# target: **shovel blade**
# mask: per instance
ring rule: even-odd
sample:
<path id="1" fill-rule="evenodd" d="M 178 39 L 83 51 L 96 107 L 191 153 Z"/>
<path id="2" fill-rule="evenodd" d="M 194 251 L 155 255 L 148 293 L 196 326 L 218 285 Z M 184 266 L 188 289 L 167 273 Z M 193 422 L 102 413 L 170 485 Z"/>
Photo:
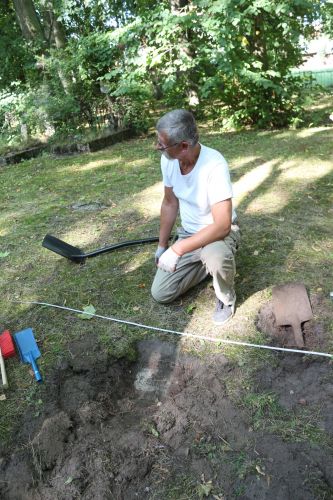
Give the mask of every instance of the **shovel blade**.
<path id="1" fill-rule="evenodd" d="M 272 289 L 274 313 L 277 325 L 281 326 L 288 325 L 293 325 L 296 323 L 302 323 L 310 320 L 313 318 L 313 314 L 305 286 L 300 283 L 288 283 L 288 284 L 277 286 Z"/>
<path id="2" fill-rule="evenodd" d="M 54 252 L 75 262 L 83 262 L 85 259 L 85 255 L 80 248 L 71 245 L 49 234 L 48 234 L 43 238 L 42 246 Z"/>
<path id="3" fill-rule="evenodd" d="M 302 328 L 302 323 L 311 320 L 313 316 L 307 293 L 304 285 L 300 283 L 291 283 L 283 285 L 277 286 L 272 289 L 273 303 L 273 309 L 277 326 L 284 326 L 291 325 L 294 335 L 295 344 L 299 347 L 304 347 L 304 342 Z"/>

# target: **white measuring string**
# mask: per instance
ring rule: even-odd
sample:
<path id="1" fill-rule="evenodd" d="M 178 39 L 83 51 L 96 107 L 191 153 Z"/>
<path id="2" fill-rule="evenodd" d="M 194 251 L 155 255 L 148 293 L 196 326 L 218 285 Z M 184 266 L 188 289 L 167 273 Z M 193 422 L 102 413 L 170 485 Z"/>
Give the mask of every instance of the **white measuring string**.
<path id="1" fill-rule="evenodd" d="M 321 356 L 333 359 L 333 355 L 331 354 L 313 351 L 309 351 L 276 347 L 250 343 L 230 340 L 220 338 L 204 336 L 187 332 L 182 332 L 138 323 L 107 316 L 85 312 L 85 311 L 72 308 L 44 302 L 32 301 L 11 300 L 11 302 L 26 304 L 30 304 L 56 308 L 73 312 L 83 314 L 118 323 L 125 324 L 149 330 L 159 331 L 159 332 L 176 334 L 177 335 L 202 340 L 219 343 L 257 348 L 270 350 L 287 352 Z"/>

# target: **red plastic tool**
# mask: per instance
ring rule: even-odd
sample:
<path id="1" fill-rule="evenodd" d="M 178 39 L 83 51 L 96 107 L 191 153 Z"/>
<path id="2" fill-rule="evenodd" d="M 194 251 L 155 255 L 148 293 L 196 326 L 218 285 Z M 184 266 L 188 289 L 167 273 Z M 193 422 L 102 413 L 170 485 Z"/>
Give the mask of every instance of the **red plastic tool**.
<path id="1" fill-rule="evenodd" d="M 13 340 L 11 335 L 9 331 L 5 329 L 0 335 L 0 347 L 2 354 L 3 358 L 6 359 L 15 356 L 16 353 Z"/>
<path id="2" fill-rule="evenodd" d="M 5 330 L 0 336 L 0 369 L 1 373 L 2 385 L 3 389 L 8 389 L 8 383 L 4 360 L 10 357 L 15 356 L 15 349 L 14 345 L 13 340 L 9 331 Z"/>

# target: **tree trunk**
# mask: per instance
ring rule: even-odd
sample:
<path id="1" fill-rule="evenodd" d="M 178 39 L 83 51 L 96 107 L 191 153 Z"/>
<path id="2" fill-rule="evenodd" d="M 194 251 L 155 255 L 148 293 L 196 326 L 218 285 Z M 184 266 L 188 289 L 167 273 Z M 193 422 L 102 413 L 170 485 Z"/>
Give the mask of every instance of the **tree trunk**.
<path id="1" fill-rule="evenodd" d="M 47 33 L 47 37 L 50 46 L 53 46 L 59 49 L 65 48 L 66 44 L 66 37 L 65 32 L 63 26 L 60 21 L 58 21 L 54 10 L 53 1 L 48 0 L 44 3 L 45 9 L 43 13 L 45 18 L 45 30 Z"/>
<path id="2" fill-rule="evenodd" d="M 191 68 L 193 69 L 188 70 L 187 75 L 188 85 L 186 94 L 190 108 L 194 109 L 198 106 L 200 102 L 198 92 L 198 86 L 197 81 L 198 81 L 196 68 Z M 186 55 L 190 59 L 194 60 L 195 56 L 195 50 L 194 46 L 192 42 L 193 36 L 193 31 L 189 28 L 182 33 L 182 40 L 180 41 L 180 45 L 179 49 L 183 51 Z M 176 15 L 179 14 L 180 10 L 188 6 L 192 2 L 189 0 L 170 0 L 171 11 Z"/>
<path id="3" fill-rule="evenodd" d="M 57 17 L 54 11 L 53 1 L 48 0 L 44 3 L 46 10 L 43 12 L 45 20 L 45 30 L 47 34 L 47 38 L 49 43 L 49 46 L 61 50 L 65 48 L 67 43 L 66 38 L 65 31 L 61 22 L 57 20 Z M 70 80 L 61 67 L 59 67 L 58 71 L 58 75 L 63 88 L 65 93 L 68 95 L 70 94 L 70 88 L 71 84 Z"/>
<path id="4" fill-rule="evenodd" d="M 17 18 L 24 38 L 29 41 L 34 43 L 38 48 L 38 41 L 44 41 L 44 50 L 40 47 L 40 56 L 45 56 L 44 52 L 48 48 L 54 47 L 60 50 L 64 49 L 66 45 L 66 39 L 64 30 L 61 24 L 57 19 L 55 14 L 52 0 L 45 0 L 44 5 L 45 11 L 43 12 L 44 24 L 43 28 L 34 5 L 33 0 L 13 0 L 13 2 Z M 67 95 L 70 93 L 70 81 L 62 68 L 58 68 L 58 75 L 64 91 Z M 37 62 L 37 66 L 43 71 L 42 65 Z"/>
<path id="5" fill-rule="evenodd" d="M 23 37 L 28 41 L 34 41 L 38 39 L 45 42 L 45 38 L 42 26 L 39 19 L 32 0 L 13 0 L 15 11 L 22 33 Z"/>
<path id="6" fill-rule="evenodd" d="M 56 18 L 52 12 L 53 20 L 53 38 L 55 46 L 60 49 L 65 48 L 66 44 L 66 39 L 65 32 L 62 25 Z"/>

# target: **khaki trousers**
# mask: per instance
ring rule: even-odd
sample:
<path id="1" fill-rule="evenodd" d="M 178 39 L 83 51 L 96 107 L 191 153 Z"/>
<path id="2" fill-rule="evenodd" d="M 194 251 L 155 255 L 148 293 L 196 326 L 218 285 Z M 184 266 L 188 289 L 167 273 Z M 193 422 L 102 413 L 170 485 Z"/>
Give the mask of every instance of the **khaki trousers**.
<path id="1" fill-rule="evenodd" d="M 214 242 L 192 252 L 185 254 L 179 259 L 175 272 L 167 272 L 158 268 L 152 285 L 151 292 L 153 297 L 157 302 L 164 303 L 170 303 L 185 292 L 199 283 L 211 274 L 213 278 L 213 284 L 216 296 L 220 300 L 226 305 L 231 305 L 235 302 L 234 279 L 236 271 L 235 256 L 240 240 L 240 233 L 238 225 L 232 225 L 231 231 L 227 237 L 222 240 Z M 178 237 L 181 239 L 192 236 L 181 228 L 178 231 Z"/>

